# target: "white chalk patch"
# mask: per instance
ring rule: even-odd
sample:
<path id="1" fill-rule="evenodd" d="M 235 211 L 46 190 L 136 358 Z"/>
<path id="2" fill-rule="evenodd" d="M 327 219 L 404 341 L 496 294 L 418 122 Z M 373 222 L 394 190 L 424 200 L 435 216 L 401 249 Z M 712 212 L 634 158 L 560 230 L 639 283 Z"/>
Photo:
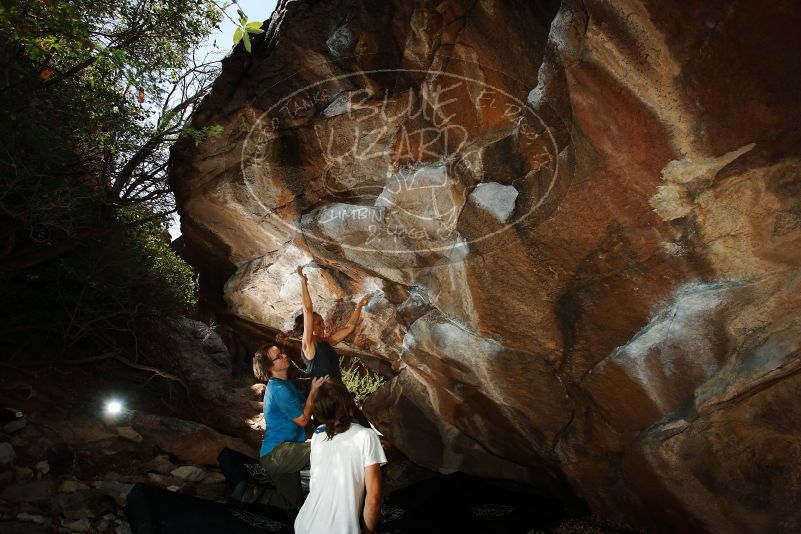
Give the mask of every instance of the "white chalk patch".
<path id="1" fill-rule="evenodd" d="M 469 197 L 475 204 L 491 214 L 501 223 L 506 223 L 514 211 L 518 192 L 514 186 L 508 185 L 503 185 L 496 182 L 478 184 Z"/>

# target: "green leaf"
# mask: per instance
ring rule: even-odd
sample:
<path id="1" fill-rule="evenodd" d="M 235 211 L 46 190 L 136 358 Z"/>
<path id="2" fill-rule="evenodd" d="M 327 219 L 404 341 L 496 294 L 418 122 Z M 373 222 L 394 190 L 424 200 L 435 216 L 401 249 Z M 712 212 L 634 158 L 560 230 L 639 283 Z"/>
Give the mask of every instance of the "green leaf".
<path id="1" fill-rule="evenodd" d="M 262 25 L 262 22 L 256 21 L 251 21 L 246 24 L 246 29 L 249 31 L 261 29 Z"/>
<path id="2" fill-rule="evenodd" d="M 243 33 L 244 33 L 242 28 L 240 27 L 241 28 L 237 28 L 235 32 L 234 31 L 233 41 L 235 45 L 242 39 Z"/>
<path id="3" fill-rule="evenodd" d="M 249 35 L 247 32 L 244 32 L 243 35 L 245 49 L 249 52 L 251 52 L 251 43 Z"/>

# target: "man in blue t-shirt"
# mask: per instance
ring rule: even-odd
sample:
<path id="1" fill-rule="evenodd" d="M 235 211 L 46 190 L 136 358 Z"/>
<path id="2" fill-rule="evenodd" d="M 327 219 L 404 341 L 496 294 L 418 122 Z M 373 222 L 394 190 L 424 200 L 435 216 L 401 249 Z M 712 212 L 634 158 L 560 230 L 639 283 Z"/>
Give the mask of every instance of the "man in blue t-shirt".
<path id="1" fill-rule="evenodd" d="M 265 433 L 260 452 L 260 462 L 265 471 L 271 476 L 275 487 L 263 492 L 260 502 L 289 510 L 298 510 L 302 504 L 303 498 L 299 472 L 309 466 L 310 450 L 310 443 L 306 441 L 305 428 L 308 424 L 312 414 L 312 405 L 317 389 L 327 381 L 327 377 L 316 378 L 312 380 L 310 392 L 305 402 L 293 383 L 288 380 L 288 371 L 291 364 L 289 357 L 276 346 L 270 346 L 260 349 L 255 355 L 253 361 L 253 370 L 257 378 L 267 382 L 264 395 L 264 403 Z"/>

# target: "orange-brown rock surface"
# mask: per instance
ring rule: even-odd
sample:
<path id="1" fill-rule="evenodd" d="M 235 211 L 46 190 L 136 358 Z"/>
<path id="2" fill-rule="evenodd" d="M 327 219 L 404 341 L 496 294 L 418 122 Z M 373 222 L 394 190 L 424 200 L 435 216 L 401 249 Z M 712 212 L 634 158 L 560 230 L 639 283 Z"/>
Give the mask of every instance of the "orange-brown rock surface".
<path id="1" fill-rule="evenodd" d="M 351 348 L 390 363 L 397 374 L 365 407 L 380 430 L 410 458 L 426 467 L 527 481 L 559 495 L 578 494 L 597 514 L 658 528 L 721 532 L 789 532 L 801 529 L 801 182 L 801 7 L 795 2 L 529 1 L 300 1 L 282 1 L 251 55 L 237 48 L 195 118 L 195 126 L 223 125 L 224 132 L 196 146 L 183 142 L 173 152 L 172 170 L 188 252 L 196 261 L 205 298 L 244 319 L 284 331 L 301 308 L 296 265 L 306 265 L 316 306 L 332 323 L 347 315 L 361 294 L 372 295 Z"/>

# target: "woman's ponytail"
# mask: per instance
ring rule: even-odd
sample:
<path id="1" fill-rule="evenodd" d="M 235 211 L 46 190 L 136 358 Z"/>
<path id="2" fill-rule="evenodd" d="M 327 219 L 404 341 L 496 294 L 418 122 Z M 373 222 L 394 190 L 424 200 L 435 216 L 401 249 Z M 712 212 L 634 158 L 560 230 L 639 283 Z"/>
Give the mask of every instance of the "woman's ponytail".
<path id="1" fill-rule="evenodd" d="M 350 428 L 353 415 L 356 409 L 352 395 L 342 383 L 337 381 L 328 381 L 318 388 L 313 403 L 313 412 L 316 419 L 324 424 L 328 439 L 332 439 L 335 435 L 345 432 Z"/>

